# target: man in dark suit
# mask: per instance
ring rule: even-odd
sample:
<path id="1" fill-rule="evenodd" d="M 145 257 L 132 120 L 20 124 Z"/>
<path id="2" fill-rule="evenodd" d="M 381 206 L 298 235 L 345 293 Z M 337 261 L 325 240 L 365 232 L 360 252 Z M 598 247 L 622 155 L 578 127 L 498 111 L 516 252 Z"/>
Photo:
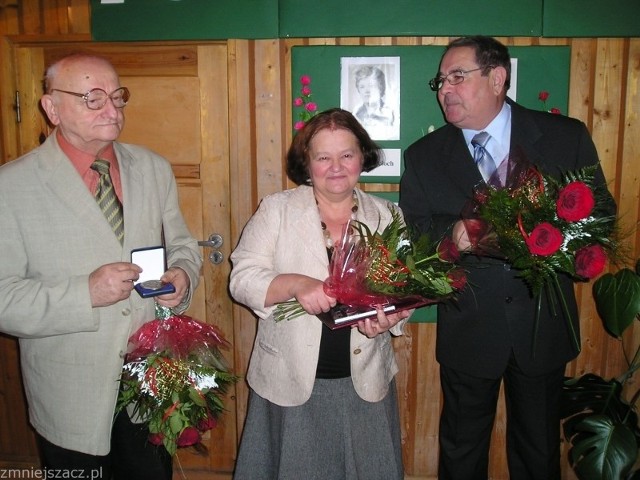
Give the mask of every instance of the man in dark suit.
<path id="1" fill-rule="evenodd" d="M 470 254 L 462 256 L 470 286 L 459 296 L 457 304 L 439 306 L 436 353 L 439 364 L 443 398 L 439 437 L 440 447 L 439 480 L 487 479 L 490 440 L 501 382 L 504 381 L 507 410 L 507 450 L 510 478 L 518 480 L 552 480 L 560 478 L 560 425 L 559 408 L 565 365 L 578 354 L 567 321 L 572 321 L 577 332 L 578 318 L 572 280 L 559 278 L 568 305 L 569 319 L 543 295 L 535 351 L 533 347 L 536 301 L 516 271 L 503 261 Z M 482 131 L 490 134 L 486 147 L 494 170 L 504 159 L 518 155 L 552 175 L 598 163 L 597 151 L 584 124 L 568 117 L 526 109 L 506 97 L 510 79 L 510 59 L 508 49 L 493 38 L 478 36 L 457 39 L 450 43 L 442 56 L 438 75 L 431 82 L 448 124 L 417 141 L 405 151 L 405 168 L 400 187 L 400 204 L 408 223 L 435 236 L 452 235 L 461 250 L 468 249 L 470 242 L 460 216 L 476 185 L 483 181 L 483 175 L 474 163 L 472 138 Z M 597 182 L 604 184 L 603 173 L 598 167 Z"/>

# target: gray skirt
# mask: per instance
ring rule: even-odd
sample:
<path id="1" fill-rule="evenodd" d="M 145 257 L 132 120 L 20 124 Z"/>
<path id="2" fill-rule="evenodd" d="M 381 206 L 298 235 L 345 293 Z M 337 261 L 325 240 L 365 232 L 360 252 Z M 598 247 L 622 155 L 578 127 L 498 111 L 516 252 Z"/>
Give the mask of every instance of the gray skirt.
<path id="1" fill-rule="evenodd" d="M 248 411 L 238 455 L 234 480 L 403 480 L 403 472 L 400 427 L 395 382 L 391 383 L 389 392 L 382 401 L 373 403 L 361 399 L 355 391 L 350 377 L 341 379 L 316 379 L 311 397 L 305 404 L 295 407 L 282 407 L 267 401 L 251 390 L 248 405 Z"/>

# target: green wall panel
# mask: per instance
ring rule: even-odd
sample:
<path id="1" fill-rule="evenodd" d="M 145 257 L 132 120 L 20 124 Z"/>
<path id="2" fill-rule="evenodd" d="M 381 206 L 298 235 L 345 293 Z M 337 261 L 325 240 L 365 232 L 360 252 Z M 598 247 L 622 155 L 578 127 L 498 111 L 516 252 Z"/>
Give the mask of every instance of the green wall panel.
<path id="1" fill-rule="evenodd" d="M 381 36 L 457 36 L 479 34 L 498 36 L 635 37 L 640 36 L 640 0 L 613 0 L 606 2 L 595 0 L 532 0 L 524 1 L 502 0 L 461 0 L 454 2 L 447 0 L 332 0 L 312 1 L 290 0 L 91 0 L 93 37 L 99 41 L 191 40 L 209 40 L 235 38 L 259 39 L 263 38 Z"/>
<path id="2" fill-rule="evenodd" d="M 640 0 L 610 0 L 606 2 L 599 0 L 544 0 L 543 29 L 543 35 L 550 37 L 640 37 Z"/>
<path id="3" fill-rule="evenodd" d="M 100 41 L 188 40 L 209 40 L 235 38 L 278 38 L 278 0 L 125 0 L 121 3 L 102 3 L 102 0 L 91 0 L 92 16 L 92 34 L 94 39 Z"/>
<path id="4" fill-rule="evenodd" d="M 280 37 L 389 36 L 455 36 L 475 34 L 488 34 L 496 36 L 541 36 L 542 0 L 515 1 L 511 0 L 459 0 L 326 0 L 318 1 L 280 0 Z"/>

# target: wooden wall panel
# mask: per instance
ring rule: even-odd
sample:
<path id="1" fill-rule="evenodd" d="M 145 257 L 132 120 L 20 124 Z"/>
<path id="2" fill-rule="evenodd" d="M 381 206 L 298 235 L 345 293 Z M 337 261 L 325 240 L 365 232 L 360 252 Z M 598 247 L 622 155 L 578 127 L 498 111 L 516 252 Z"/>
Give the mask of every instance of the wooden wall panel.
<path id="1" fill-rule="evenodd" d="M 621 147 L 622 153 L 619 160 L 620 182 L 618 203 L 620 211 L 624 213 L 622 217 L 623 230 L 631 232 L 628 241 L 630 251 L 635 253 L 635 259 L 640 255 L 640 231 L 637 227 L 640 216 L 640 148 L 638 141 L 640 137 L 640 39 L 631 39 L 629 43 L 628 56 L 625 63 L 627 68 L 626 82 L 624 90 L 624 117 L 622 123 L 622 130 L 616 135 L 622 143 Z M 626 352 L 631 356 L 640 343 L 640 322 L 634 322 L 634 326 L 625 336 L 623 340 Z M 633 391 L 639 389 L 640 385 L 637 378 L 631 381 L 628 388 L 627 397 L 631 396 Z"/>

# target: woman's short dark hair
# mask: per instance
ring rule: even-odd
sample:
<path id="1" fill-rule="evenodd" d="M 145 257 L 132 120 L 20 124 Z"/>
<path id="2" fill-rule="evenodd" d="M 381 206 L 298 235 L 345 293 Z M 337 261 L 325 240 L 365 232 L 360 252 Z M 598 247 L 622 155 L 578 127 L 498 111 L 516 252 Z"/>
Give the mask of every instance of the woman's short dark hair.
<path id="1" fill-rule="evenodd" d="M 364 157 L 362 171 L 367 172 L 379 166 L 382 160 L 382 153 L 379 146 L 372 140 L 366 130 L 350 112 L 339 108 L 334 108 L 319 113 L 310 119 L 301 130 L 296 133 L 287 154 L 286 172 L 290 180 L 299 185 L 310 185 L 309 162 L 310 164 L 309 150 L 311 141 L 318 132 L 325 129 L 335 130 L 342 129 L 347 130 L 354 134 Z"/>
<path id="2" fill-rule="evenodd" d="M 509 89 L 511 77 L 511 63 L 508 48 L 493 37 L 476 35 L 478 36 L 473 36 L 461 37 L 450 42 L 442 55 L 452 48 L 461 47 L 469 47 L 474 50 L 477 64 L 482 70 L 482 74 L 486 76 L 491 68 L 498 66 L 504 67 L 507 73 L 505 84 L 505 91 Z"/>

